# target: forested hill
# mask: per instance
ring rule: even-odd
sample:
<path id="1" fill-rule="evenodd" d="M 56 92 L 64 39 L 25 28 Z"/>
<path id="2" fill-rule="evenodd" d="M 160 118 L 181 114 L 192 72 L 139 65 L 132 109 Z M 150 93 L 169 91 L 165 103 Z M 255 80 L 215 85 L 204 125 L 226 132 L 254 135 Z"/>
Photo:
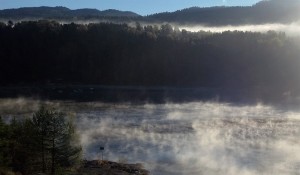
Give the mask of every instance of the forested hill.
<path id="1" fill-rule="evenodd" d="M 0 19 L 13 20 L 18 20 L 39 19 L 82 19 L 101 18 L 122 17 L 126 17 L 130 18 L 134 17 L 138 17 L 139 15 L 135 13 L 127 11 L 120 11 L 111 9 L 102 11 L 100 11 L 96 9 L 83 9 L 71 10 L 65 7 L 24 7 L 26 8 L 10 9 L 0 10 Z"/>
<path id="2" fill-rule="evenodd" d="M 12 25 L 0 24 L 0 77 L 2 85 L 43 84 L 51 83 L 80 84 L 118 85 L 197 87 L 263 89 L 269 91 L 278 91 L 285 92 L 296 91 L 299 87 L 299 69 L 300 65 L 299 52 L 299 40 L 286 37 L 283 33 L 268 32 L 267 34 L 246 32 L 227 32 L 219 33 L 201 32 L 193 33 L 185 31 L 174 30 L 170 25 L 154 26 L 141 26 L 131 27 L 125 24 L 116 24 L 104 23 L 84 25 L 74 24 L 66 24 L 62 25 L 55 22 L 40 21 L 36 22 L 23 22 Z"/>
<path id="3" fill-rule="evenodd" d="M 174 12 L 168 12 L 155 14 L 147 16 L 141 16 L 133 12 L 113 10 L 113 9 L 101 11 L 94 9 L 81 9 L 73 10 L 63 7 L 31 7 L 15 9 L 10 9 L 0 10 L 0 20 L 4 21 L 13 20 L 13 21 L 28 20 L 50 19 L 53 20 L 68 20 L 76 22 L 78 20 L 95 20 L 95 19 L 126 22 L 136 21 L 141 22 L 156 23 L 169 22 L 181 24 L 199 24 L 215 26 L 218 25 L 236 25 L 253 24 L 276 23 L 285 23 L 298 22 L 300 18 L 300 0 L 264 0 L 252 6 L 244 7 L 212 7 L 206 8 L 194 7 L 176 11 Z"/>
<path id="4" fill-rule="evenodd" d="M 288 23 L 295 22 L 299 21 L 300 17 L 300 0 L 264 0 L 254 5 L 247 7 L 218 7 L 204 8 L 194 7 L 176 11 L 174 12 L 170 12 L 160 13 L 148 16 L 148 19 L 151 19 L 155 21 L 168 22 L 174 22 L 184 24 L 195 24 L 218 25 L 234 25 L 251 24 L 274 23 Z"/>

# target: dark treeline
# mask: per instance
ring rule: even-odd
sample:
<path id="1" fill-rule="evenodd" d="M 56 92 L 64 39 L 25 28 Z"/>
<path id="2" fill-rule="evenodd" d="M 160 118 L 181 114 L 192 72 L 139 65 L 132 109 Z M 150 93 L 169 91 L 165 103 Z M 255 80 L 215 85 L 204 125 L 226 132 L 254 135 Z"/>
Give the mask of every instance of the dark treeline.
<path id="1" fill-rule="evenodd" d="M 193 87 L 236 88 L 256 88 L 277 89 L 285 91 L 291 91 L 299 87 L 298 75 L 300 66 L 298 40 L 289 38 L 283 33 L 270 32 L 266 33 L 238 32 L 211 33 L 202 31 L 193 33 L 182 30 L 174 29 L 168 24 L 160 26 L 142 26 L 138 24 L 134 27 L 123 24 L 104 23 L 83 25 L 77 24 L 68 24 L 62 25 L 55 22 L 40 21 L 36 22 L 23 22 L 15 24 L 9 23 L 9 25 L 0 24 L 0 77 L 2 85 L 13 85 L 59 83 L 115 85 L 162 86 Z"/>
<path id="2" fill-rule="evenodd" d="M 41 108 L 38 112 L 34 113 L 33 117 L 23 120 L 18 120 L 14 119 L 8 124 L 4 122 L 0 116 L 0 175 L 12 174 L 8 172 L 14 172 L 25 175 L 30 174 L 35 174 L 41 172 L 53 175 L 56 174 L 66 174 L 69 170 L 76 165 L 79 165 L 81 148 L 78 144 L 78 139 L 76 136 L 74 127 L 71 121 L 68 121 L 65 116 L 61 113 Z"/>

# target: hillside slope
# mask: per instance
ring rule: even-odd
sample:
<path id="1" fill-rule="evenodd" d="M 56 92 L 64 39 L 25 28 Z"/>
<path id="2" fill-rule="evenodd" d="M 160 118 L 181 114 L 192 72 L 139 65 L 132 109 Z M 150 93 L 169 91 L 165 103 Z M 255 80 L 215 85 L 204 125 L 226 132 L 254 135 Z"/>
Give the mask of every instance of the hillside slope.
<path id="1" fill-rule="evenodd" d="M 138 17 L 139 15 L 135 13 L 127 11 L 120 11 L 111 9 L 102 11 L 100 11 L 96 9 L 82 9 L 72 10 L 65 7 L 24 7 L 26 8 L 10 9 L 0 10 L 0 19 L 13 19 L 17 20 L 28 19 L 34 18 L 32 19 L 67 19 L 80 18 L 84 19 L 95 18 L 100 18 L 117 17 Z"/>
<path id="2" fill-rule="evenodd" d="M 194 24 L 219 25 L 231 25 L 252 24 L 275 23 L 288 23 L 295 22 L 299 21 L 300 17 L 300 0 L 271 0 L 269 1 L 262 1 L 252 6 L 246 7 L 216 7 L 204 8 L 194 7 L 176 11 L 174 12 L 169 12 L 154 14 L 147 17 L 150 20 L 158 21 L 163 22 L 174 22 L 184 24 Z"/>

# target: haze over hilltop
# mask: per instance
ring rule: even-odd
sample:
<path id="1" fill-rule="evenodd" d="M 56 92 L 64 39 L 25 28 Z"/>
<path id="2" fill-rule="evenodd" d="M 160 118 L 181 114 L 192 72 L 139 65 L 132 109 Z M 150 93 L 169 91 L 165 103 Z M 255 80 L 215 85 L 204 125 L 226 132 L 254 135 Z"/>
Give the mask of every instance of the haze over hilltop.
<path id="1" fill-rule="evenodd" d="M 31 7 L 15 9 L 10 9 L 0 10 L 0 19 L 5 20 L 17 20 L 40 19 L 65 20 L 78 20 L 101 19 L 106 19 L 110 20 L 124 18 L 124 22 L 128 21 L 151 22 L 155 23 L 160 22 L 169 22 L 188 25 L 189 24 L 196 25 L 194 24 L 213 25 L 237 25 L 254 24 L 277 23 L 287 23 L 298 22 L 300 18 L 300 0 L 267 0 L 269 1 L 263 0 L 252 6 L 228 7 L 223 6 L 215 7 L 193 7 L 180 10 L 173 12 L 166 12 L 154 14 L 146 16 L 142 16 L 134 12 L 114 10 L 113 9 L 101 11 L 96 9 L 83 9 L 71 10 L 65 7 Z"/>
<path id="2" fill-rule="evenodd" d="M 251 24 L 274 23 L 289 23 L 299 21 L 300 17 L 300 0 L 288 0 L 284 1 L 280 0 L 264 0 L 252 6 L 242 7 L 213 7 L 207 8 L 193 7 L 173 12 L 160 13 L 151 15 L 148 18 L 163 22 L 173 22 L 187 24 L 195 24 L 220 25 L 232 25 Z"/>

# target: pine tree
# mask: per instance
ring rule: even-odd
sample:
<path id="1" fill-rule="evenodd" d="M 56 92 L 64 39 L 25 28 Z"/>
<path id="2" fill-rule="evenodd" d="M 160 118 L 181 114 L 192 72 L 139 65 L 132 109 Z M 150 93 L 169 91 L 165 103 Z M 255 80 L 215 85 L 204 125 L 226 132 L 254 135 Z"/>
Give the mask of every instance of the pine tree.
<path id="1" fill-rule="evenodd" d="M 34 132 L 33 124 L 31 119 L 17 120 L 13 118 L 9 125 L 6 125 L 6 130 L 4 144 L 5 142 L 4 149 L 5 157 L 6 167 L 10 167 L 13 171 L 21 173 L 25 175 L 28 174 L 32 174 L 34 171 L 33 165 L 34 165 L 36 159 L 39 155 L 37 154 L 35 149 L 37 144 L 36 143 L 35 130 Z"/>
<path id="2" fill-rule="evenodd" d="M 69 167 L 73 165 L 80 156 L 81 150 L 80 146 L 76 143 L 74 143 L 74 137 L 75 131 L 72 122 L 66 120 L 66 116 L 63 113 L 49 110 L 44 109 L 46 108 L 42 108 L 33 116 L 33 122 L 37 130 L 39 138 L 40 148 L 42 156 L 42 167 L 43 172 L 46 172 L 47 166 L 47 162 L 50 162 L 49 166 L 51 174 L 54 175 L 57 168 L 62 167 Z"/>
<path id="3" fill-rule="evenodd" d="M 37 134 L 37 140 L 39 144 L 37 152 L 38 151 L 39 151 L 41 155 L 42 172 L 45 173 L 46 171 L 46 156 L 47 154 L 46 149 L 47 143 L 46 143 L 48 135 L 48 128 L 50 117 L 54 114 L 43 107 L 42 107 L 35 113 L 34 114 L 32 120 L 33 121 L 33 125 Z"/>

